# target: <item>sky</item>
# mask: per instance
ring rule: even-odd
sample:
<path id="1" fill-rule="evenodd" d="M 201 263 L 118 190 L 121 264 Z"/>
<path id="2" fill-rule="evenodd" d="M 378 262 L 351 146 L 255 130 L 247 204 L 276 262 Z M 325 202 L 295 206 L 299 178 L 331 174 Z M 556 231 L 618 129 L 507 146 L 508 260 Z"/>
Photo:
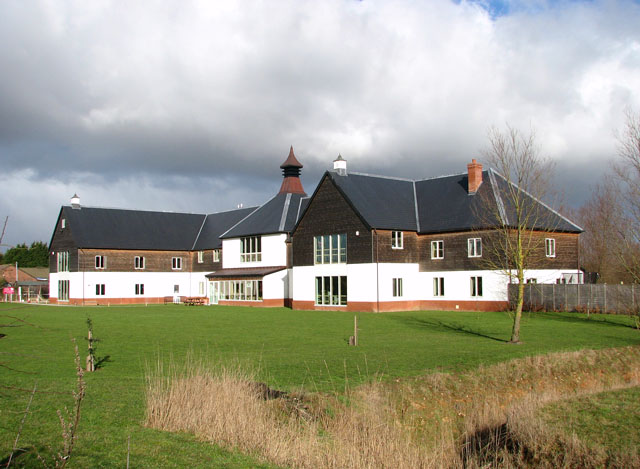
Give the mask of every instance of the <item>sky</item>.
<path id="1" fill-rule="evenodd" d="M 623 128 L 626 110 L 640 110 L 640 2 L 631 0 L 580 1 L 350 0 L 198 1 L 4 0 L 0 22 L 0 226 L 9 217 L 3 244 L 49 240 L 60 209 L 76 192 L 85 206 L 210 213 L 261 204 L 277 193 L 282 179 L 280 167 L 292 146 L 303 166 L 302 182 L 309 195 L 339 153 L 348 161 L 348 170 L 417 179 L 464 172 L 472 157 L 481 160 L 489 129 L 509 125 L 525 132 L 534 131 L 541 154 L 556 162 L 554 181 L 568 206 L 581 206 L 616 158 L 616 132 Z"/>

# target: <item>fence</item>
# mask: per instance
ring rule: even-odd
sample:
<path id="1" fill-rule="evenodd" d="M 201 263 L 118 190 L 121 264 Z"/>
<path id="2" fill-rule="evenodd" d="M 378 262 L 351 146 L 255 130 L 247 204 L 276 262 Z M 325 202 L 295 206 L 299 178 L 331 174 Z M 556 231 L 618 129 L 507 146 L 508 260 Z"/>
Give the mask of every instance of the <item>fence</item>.
<path id="1" fill-rule="evenodd" d="M 584 284 L 526 284 L 524 294 L 524 309 L 532 311 L 575 311 L 621 313 L 638 313 L 640 305 L 640 287 L 634 285 Z M 509 284 L 509 297 L 511 304 L 515 302 L 518 284 Z"/>

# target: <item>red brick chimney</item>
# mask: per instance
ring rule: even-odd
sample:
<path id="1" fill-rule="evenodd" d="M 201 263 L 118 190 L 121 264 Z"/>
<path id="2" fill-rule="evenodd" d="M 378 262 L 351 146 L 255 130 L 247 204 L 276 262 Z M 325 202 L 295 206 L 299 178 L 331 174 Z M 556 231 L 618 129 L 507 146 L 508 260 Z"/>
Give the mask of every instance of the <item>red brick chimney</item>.
<path id="1" fill-rule="evenodd" d="M 280 167 L 283 171 L 283 175 L 284 179 L 281 186 L 279 193 L 290 193 L 306 195 L 299 177 L 300 171 L 303 166 L 296 158 L 294 154 L 293 147 L 291 146 L 288 158 L 285 161 Z"/>
<path id="2" fill-rule="evenodd" d="M 467 165 L 468 171 L 468 192 L 473 195 L 478 189 L 482 183 L 482 164 L 476 162 L 476 159 L 472 159 L 472 162 Z"/>

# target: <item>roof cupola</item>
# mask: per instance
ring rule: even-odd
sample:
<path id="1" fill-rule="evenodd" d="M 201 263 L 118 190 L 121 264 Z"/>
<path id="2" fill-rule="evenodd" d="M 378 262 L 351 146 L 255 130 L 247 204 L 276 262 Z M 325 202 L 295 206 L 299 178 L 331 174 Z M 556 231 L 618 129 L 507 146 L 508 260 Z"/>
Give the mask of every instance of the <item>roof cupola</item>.
<path id="1" fill-rule="evenodd" d="M 333 168 L 337 173 L 338 175 L 345 176 L 347 175 L 347 163 L 345 159 L 339 154 L 336 160 L 333 161 Z"/>
<path id="2" fill-rule="evenodd" d="M 70 201 L 72 209 L 79 209 L 81 208 L 79 195 L 78 196 L 75 192 Z"/>
<path id="3" fill-rule="evenodd" d="M 296 159 L 292 145 L 288 157 L 280 167 L 283 171 L 283 175 L 284 179 L 281 186 L 279 193 L 290 193 L 306 195 L 299 177 L 303 165 Z"/>

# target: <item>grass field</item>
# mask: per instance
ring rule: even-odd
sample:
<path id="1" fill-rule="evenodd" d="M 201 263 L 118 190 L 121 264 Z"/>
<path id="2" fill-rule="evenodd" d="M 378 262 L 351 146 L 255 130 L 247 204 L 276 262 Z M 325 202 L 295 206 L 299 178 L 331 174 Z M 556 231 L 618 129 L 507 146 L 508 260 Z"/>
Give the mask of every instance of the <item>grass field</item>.
<path id="1" fill-rule="evenodd" d="M 83 406 L 78 443 L 71 467 L 104 467 L 125 466 L 128 440 L 130 436 L 132 467 L 262 467 L 251 458 L 200 443 L 193 436 L 155 431 L 143 427 L 145 404 L 145 373 L 159 360 L 181 364 L 189 354 L 217 363 L 237 363 L 257 371 L 257 375 L 273 388 L 341 393 L 347 385 L 352 387 L 375 378 L 385 379 L 418 375 L 436 371 L 461 371 L 518 357 L 585 348 L 604 348 L 640 344 L 640 334 L 627 317 L 546 313 L 524 315 L 521 335 L 524 345 L 508 345 L 511 321 L 508 313 L 416 312 L 375 314 L 359 313 L 359 347 L 348 347 L 347 340 L 353 333 L 353 315 L 341 312 L 311 312 L 286 310 L 220 307 L 188 307 L 177 305 L 126 307 L 64 307 L 0 304 L 0 323 L 19 327 L 2 327 L 0 332 L 7 335 L 0 340 L 0 384 L 30 391 L 36 382 L 38 388 L 18 446 L 34 445 L 45 455 L 47 446 L 58 447 L 60 440 L 56 409 L 74 403 L 69 394 L 75 384 L 74 354 L 71 338 L 76 338 L 83 354 L 86 347 L 86 317 L 91 317 L 98 342 L 97 356 L 109 357 L 98 372 L 86 375 L 87 393 Z M 3 388 L 0 421 L 0 459 L 9 454 L 30 392 Z"/>

